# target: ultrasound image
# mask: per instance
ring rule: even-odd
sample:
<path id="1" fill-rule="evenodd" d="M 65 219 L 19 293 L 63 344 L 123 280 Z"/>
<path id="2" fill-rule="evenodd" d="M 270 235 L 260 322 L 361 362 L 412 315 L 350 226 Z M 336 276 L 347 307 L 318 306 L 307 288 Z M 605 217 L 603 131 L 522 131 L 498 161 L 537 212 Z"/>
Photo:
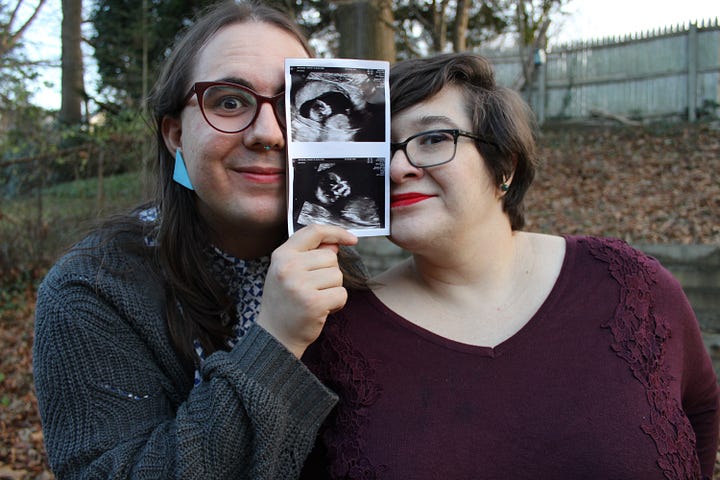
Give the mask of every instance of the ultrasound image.
<path id="1" fill-rule="evenodd" d="M 291 100 L 292 98 L 291 125 L 293 141 L 304 142 L 345 141 L 368 142 L 385 142 L 384 83 L 373 76 L 378 72 L 372 70 L 359 73 L 349 72 L 345 69 L 328 67 L 318 71 L 297 67 L 292 70 Z"/>
<path id="2" fill-rule="evenodd" d="M 336 162 L 321 160 L 299 160 L 295 162 L 294 208 L 295 228 L 314 223 L 339 225 L 345 228 L 357 229 L 370 228 L 381 228 L 384 222 L 381 218 L 381 213 L 384 209 L 384 168 L 382 159 L 343 159 Z"/>

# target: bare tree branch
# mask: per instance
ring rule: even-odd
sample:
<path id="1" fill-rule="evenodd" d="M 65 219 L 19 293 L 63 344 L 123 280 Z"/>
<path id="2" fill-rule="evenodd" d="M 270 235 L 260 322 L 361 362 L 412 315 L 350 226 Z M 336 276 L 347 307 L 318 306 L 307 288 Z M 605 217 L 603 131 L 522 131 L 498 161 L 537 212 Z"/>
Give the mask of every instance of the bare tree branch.
<path id="1" fill-rule="evenodd" d="M 546 1 L 542 2 L 542 9 L 536 19 L 536 11 L 535 6 L 532 0 L 517 0 L 516 7 L 516 20 L 519 38 L 518 45 L 522 62 L 522 75 L 517 78 L 513 85 L 514 89 L 519 90 L 530 84 L 535 71 L 535 53 L 539 48 L 544 48 L 547 42 L 547 32 L 551 23 L 550 13 L 554 4 L 561 5 L 562 0 Z"/>
<path id="2" fill-rule="evenodd" d="M 399 26 L 395 28 L 396 35 L 397 34 L 401 42 L 405 47 L 411 54 L 411 57 L 420 56 L 420 52 L 416 47 L 417 43 L 415 40 L 410 38 L 406 30 Z"/>
<path id="3" fill-rule="evenodd" d="M 39 0 L 30 17 L 14 32 L 12 31 L 13 25 L 17 17 L 19 11 L 23 3 L 23 0 L 18 0 L 6 25 L 2 27 L 5 32 L 0 43 L 0 57 L 5 56 L 9 51 L 15 47 L 20 39 L 35 19 L 40 11 L 46 0 Z"/>

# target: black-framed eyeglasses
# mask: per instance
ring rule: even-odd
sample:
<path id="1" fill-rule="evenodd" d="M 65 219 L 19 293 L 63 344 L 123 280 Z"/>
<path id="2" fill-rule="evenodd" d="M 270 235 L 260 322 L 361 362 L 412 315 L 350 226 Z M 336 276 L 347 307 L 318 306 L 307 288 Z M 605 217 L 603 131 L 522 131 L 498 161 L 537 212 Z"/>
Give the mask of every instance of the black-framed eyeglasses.
<path id="1" fill-rule="evenodd" d="M 232 82 L 196 82 L 186 96 L 184 102 L 187 103 L 193 95 L 197 96 L 198 102 L 202 115 L 210 126 L 223 133 L 237 133 L 246 129 L 254 122 L 263 103 L 269 103 L 281 128 L 285 128 L 285 92 L 269 97 L 261 95 L 249 88 Z"/>
<path id="2" fill-rule="evenodd" d="M 485 139 L 472 133 L 456 129 L 437 129 L 418 133 L 409 137 L 402 142 L 390 144 L 391 158 L 399 150 L 403 151 L 409 163 L 417 168 L 426 168 L 444 164 L 453 160 L 456 153 L 458 137 L 462 136 L 471 138 L 479 142 L 485 143 L 498 147 L 495 142 Z"/>

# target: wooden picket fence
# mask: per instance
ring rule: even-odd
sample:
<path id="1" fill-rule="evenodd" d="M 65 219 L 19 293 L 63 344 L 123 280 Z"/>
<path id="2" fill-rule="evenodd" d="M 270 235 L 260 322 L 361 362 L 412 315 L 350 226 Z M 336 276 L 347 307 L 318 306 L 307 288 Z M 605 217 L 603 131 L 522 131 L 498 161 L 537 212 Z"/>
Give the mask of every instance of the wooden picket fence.
<path id="1" fill-rule="evenodd" d="M 690 121 L 707 116 L 717 118 L 720 114 L 720 25 L 717 18 L 696 23 L 672 26 L 652 31 L 565 45 L 543 52 L 538 52 L 534 80 L 531 87 L 524 92 L 541 122 L 554 119 L 584 119 L 599 115 L 636 120 L 676 117 Z M 514 85 L 522 74 L 520 59 L 516 52 L 500 51 L 480 51 L 493 62 L 498 83 L 508 86 Z"/>

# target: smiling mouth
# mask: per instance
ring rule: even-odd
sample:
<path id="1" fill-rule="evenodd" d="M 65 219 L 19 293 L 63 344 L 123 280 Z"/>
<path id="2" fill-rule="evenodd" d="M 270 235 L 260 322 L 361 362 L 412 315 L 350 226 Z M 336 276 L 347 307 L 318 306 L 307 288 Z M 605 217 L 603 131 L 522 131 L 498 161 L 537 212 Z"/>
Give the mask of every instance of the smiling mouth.
<path id="1" fill-rule="evenodd" d="M 407 193 L 405 194 L 391 195 L 391 208 L 402 207 L 411 205 L 433 197 L 432 195 L 429 195 L 417 193 Z"/>
<path id="2" fill-rule="evenodd" d="M 284 181 L 285 177 L 285 173 L 284 169 L 278 168 L 250 167 L 246 168 L 234 169 L 235 172 L 241 175 L 245 179 L 255 183 L 269 184 Z"/>

